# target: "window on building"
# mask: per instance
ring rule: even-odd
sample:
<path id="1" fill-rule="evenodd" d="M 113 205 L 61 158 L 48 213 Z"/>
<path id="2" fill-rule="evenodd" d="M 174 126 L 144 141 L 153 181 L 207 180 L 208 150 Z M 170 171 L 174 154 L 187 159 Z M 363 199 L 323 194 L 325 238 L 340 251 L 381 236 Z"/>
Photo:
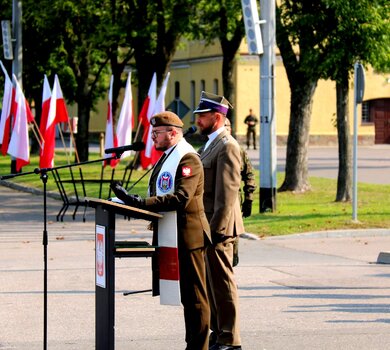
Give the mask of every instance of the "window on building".
<path id="1" fill-rule="evenodd" d="M 200 83 L 201 92 L 202 91 L 206 91 L 206 85 L 205 80 L 202 79 Z"/>
<path id="2" fill-rule="evenodd" d="M 362 124 L 368 123 L 372 123 L 373 121 L 371 120 L 370 111 L 370 101 L 366 101 L 362 102 L 362 104 L 361 110 L 362 118 L 361 116 Z"/>
<path id="3" fill-rule="evenodd" d="M 191 111 L 195 110 L 196 106 L 196 88 L 195 81 L 192 80 L 190 83 L 190 108 L 193 110 Z M 195 116 L 192 112 L 191 115 L 190 120 L 192 124 L 195 123 Z"/>
<path id="4" fill-rule="evenodd" d="M 175 99 L 179 99 L 180 97 L 180 82 L 176 81 L 175 84 Z"/>
<path id="5" fill-rule="evenodd" d="M 213 93 L 217 95 L 219 94 L 218 83 L 218 79 L 214 79 L 213 82 Z"/>

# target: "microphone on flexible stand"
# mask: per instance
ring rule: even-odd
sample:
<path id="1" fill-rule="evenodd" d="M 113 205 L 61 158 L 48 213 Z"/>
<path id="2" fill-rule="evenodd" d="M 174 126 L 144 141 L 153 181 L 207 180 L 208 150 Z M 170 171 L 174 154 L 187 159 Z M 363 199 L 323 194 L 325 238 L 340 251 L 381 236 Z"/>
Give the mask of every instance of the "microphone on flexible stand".
<path id="1" fill-rule="evenodd" d="M 197 131 L 197 127 L 193 125 L 194 126 L 192 126 L 184 132 L 183 137 L 185 137 L 194 133 Z"/>
<path id="2" fill-rule="evenodd" d="M 134 151 L 140 151 L 145 149 L 145 144 L 142 142 L 136 142 L 130 145 L 127 145 L 119 147 L 105 149 L 105 154 L 108 154 L 115 153 L 117 157 L 127 151 L 133 150 Z"/>

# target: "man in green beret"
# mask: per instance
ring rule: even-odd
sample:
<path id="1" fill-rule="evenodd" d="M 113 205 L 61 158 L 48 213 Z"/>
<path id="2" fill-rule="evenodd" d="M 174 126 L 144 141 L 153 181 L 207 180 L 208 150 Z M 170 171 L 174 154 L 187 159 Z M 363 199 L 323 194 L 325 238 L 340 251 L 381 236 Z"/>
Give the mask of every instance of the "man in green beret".
<path id="1" fill-rule="evenodd" d="M 208 301 L 207 291 L 205 257 L 205 249 L 211 243 L 210 228 L 205 214 L 203 202 L 204 180 L 203 167 L 198 154 L 190 144 L 183 137 L 183 123 L 177 115 L 168 111 L 166 111 L 151 117 L 152 139 L 156 149 L 164 152 L 154 168 L 149 181 L 148 196 L 144 199 L 136 195 L 129 194 L 117 183 L 112 184 L 112 188 L 117 197 L 126 204 L 143 209 L 162 213 L 163 217 L 159 222 L 159 231 L 164 227 L 169 227 L 169 232 L 158 232 L 154 240 L 160 246 L 163 238 L 161 235 L 174 235 L 171 239 L 177 239 L 178 247 L 177 251 L 181 302 L 184 308 L 184 314 L 186 334 L 185 338 L 188 350 L 208 350 L 210 321 L 210 309 Z M 161 270 L 170 270 L 160 266 L 160 291 L 162 294 L 161 275 Z M 159 250 L 160 257 L 163 256 L 163 246 Z M 165 263 L 160 258 L 160 265 Z M 170 253 L 175 249 L 169 249 Z"/>

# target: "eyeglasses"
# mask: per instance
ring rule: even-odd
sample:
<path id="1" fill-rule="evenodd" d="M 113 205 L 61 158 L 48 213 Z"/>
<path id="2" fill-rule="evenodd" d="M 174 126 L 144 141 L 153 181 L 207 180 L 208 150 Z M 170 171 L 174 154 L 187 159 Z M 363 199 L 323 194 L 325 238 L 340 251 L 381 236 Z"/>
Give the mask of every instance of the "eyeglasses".
<path id="1" fill-rule="evenodd" d="M 173 130 L 169 129 L 167 130 L 160 130 L 152 131 L 151 133 L 152 137 L 156 138 L 158 135 L 158 134 L 163 133 L 169 132 Z"/>

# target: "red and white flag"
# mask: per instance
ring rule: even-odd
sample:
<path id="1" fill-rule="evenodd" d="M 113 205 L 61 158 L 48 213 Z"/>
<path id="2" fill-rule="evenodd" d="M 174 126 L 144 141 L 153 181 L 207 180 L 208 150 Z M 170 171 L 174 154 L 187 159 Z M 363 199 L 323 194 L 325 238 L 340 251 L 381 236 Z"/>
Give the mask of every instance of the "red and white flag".
<path id="1" fill-rule="evenodd" d="M 139 115 L 139 123 L 141 123 L 143 127 L 143 136 L 142 140 L 145 144 L 145 150 L 140 151 L 140 163 L 143 169 L 145 169 L 152 165 L 151 159 L 150 155 L 153 144 L 149 131 L 150 127 L 150 120 L 154 112 L 156 102 L 157 88 L 157 80 L 156 73 L 154 73 L 149 89 L 148 94 L 143 104 L 141 111 Z"/>
<path id="2" fill-rule="evenodd" d="M 162 153 L 161 151 L 157 151 L 154 146 L 151 135 L 152 129 L 150 126 L 150 120 L 152 116 L 165 110 L 165 98 L 167 87 L 168 82 L 170 75 L 169 71 L 166 76 L 158 96 L 154 103 L 153 108 L 148 108 L 148 118 L 146 127 L 144 126 L 144 130 L 143 141 L 146 145 L 145 150 L 143 155 L 141 152 L 141 164 L 144 169 L 146 168 L 142 161 L 142 156 L 149 162 L 147 166 L 151 164 L 153 165 L 157 162 L 160 157 Z M 147 163 L 145 160 L 145 164 Z"/>
<path id="3" fill-rule="evenodd" d="M 164 81 L 157 99 L 156 102 L 154 113 L 155 114 L 165 111 L 165 99 L 167 87 L 170 75 L 170 72 L 168 72 L 166 76 Z"/>
<path id="4" fill-rule="evenodd" d="M 129 73 L 126 85 L 124 100 L 122 106 L 119 118 L 116 129 L 116 131 L 118 142 L 118 147 L 119 147 L 131 144 L 132 140 L 133 118 L 133 105 L 131 85 L 131 73 Z M 131 151 L 128 151 L 123 154 L 121 158 L 125 158 L 130 156 Z"/>
<path id="5" fill-rule="evenodd" d="M 50 104 L 51 95 L 51 91 L 48 79 L 45 73 L 44 77 L 44 81 L 42 95 L 42 105 L 41 109 L 40 128 L 40 132 L 43 139 L 44 141 L 46 131 L 48 116 Z"/>
<path id="6" fill-rule="evenodd" d="M 33 122 L 34 118 L 20 86 L 15 75 L 12 76 L 16 87 L 15 96 L 13 103 L 14 122 L 12 129 L 12 133 L 8 149 L 8 154 L 9 154 L 16 159 L 16 171 L 20 171 L 21 168 L 29 163 L 30 154 L 29 147 L 28 124 L 29 123 Z"/>
<path id="7" fill-rule="evenodd" d="M 52 97 L 55 98 L 56 102 L 55 107 L 56 105 L 56 112 L 55 119 L 56 123 L 67 123 L 69 122 L 69 118 L 66 106 L 59 80 L 57 75 L 55 75 L 54 86 L 55 88 L 56 86 L 55 94 L 54 91 L 54 87 L 52 93 Z"/>
<path id="8" fill-rule="evenodd" d="M 11 79 L 10 79 L 6 70 L 1 61 L 0 60 L 0 64 L 5 76 L 4 90 L 2 103 L 2 107 L 0 121 L 0 139 L 1 151 L 3 155 L 7 154 L 8 147 L 10 139 L 11 119 L 11 109 L 14 91 Z"/>
<path id="9" fill-rule="evenodd" d="M 64 122 L 68 123 L 68 115 L 65 103 L 59 81 L 57 74 L 55 78 L 50 101 L 45 133 L 44 134 L 44 140 L 40 156 L 40 168 L 48 168 L 53 167 L 54 163 L 55 139 L 55 127 L 57 123 Z"/>
<path id="10" fill-rule="evenodd" d="M 109 91 L 108 96 L 108 100 L 107 117 L 105 135 L 105 149 L 118 147 L 117 138 L 114 131 L 114 127 L 112 111 L 112 103 L 113 85 L 113 81 L 114 77 L 111 74 Z M 110 160 L 105 160 L 103 164 L 105 166 L 109 164 L 113 169 L 120 160 L 112 159 Z M 116 155 L 114 154 L 105 154 L 103 158 L 109 158 Z"/>
<path id="11" fill-rule="evenodd" d="M 152 116 L 161 112 L 165 111 L 165 99 L 167 87 L 170 75 L 170 72 L 168 72 L 165 78 L 162 86 L 159 93 Z M 154 164 L 158 161 L 161 156 L 163 152 L 161 151 L 157 151 L 154 146 L 154 143 L 151 149 L 151 156 L 152 164 Z M 152 128 L 149 128 L 149 137 L 151 141 L 151 134 Z"/>

